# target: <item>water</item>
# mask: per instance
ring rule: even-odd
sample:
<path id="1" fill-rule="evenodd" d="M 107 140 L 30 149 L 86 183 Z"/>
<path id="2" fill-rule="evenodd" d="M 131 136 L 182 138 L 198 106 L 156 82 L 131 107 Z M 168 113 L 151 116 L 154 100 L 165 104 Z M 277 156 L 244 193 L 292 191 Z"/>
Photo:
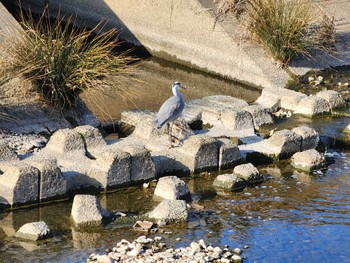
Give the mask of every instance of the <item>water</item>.
<path id="1" fill-rule="evenodd" d="M 247 263 L 260 262 L 350 262 L 350 176 L 350 151 L 328 153 L 335 160 L 328 168 L 312 175 L 295 172 L 286 161 L 278 166 L 259 167 L 260 171 L 270 175 L 269 179 L 256 187 L 246 188 L 242 192 L 226 194 L 215 192 L 211 185 L 216 175 L 207 173 L 183 178 L 188 184 L 193 197 L 200 200 L 199 204 L 204 205 L 204 211 L 191 211 L 188 224 L 168 226 L 173 235 L 163 235 L 166 242 L 177 247 L 202 239 L 215 245 L 228 245 L 232 248 L 250 245 L 244 252 Z M 72 227 L 70 216 L 72 204 L 70 200 L 36 207 L 17 210 L 10 213 L 0 213 L 0 262 L 84 262 L 90 253 L 101 252 L 112 247 L 123 238 L 131 240 L 142 234 L 132 231 L 132 224 L 119 225 L 114 223 L 87 231 Z M 141 63 L 138 76 L 139 82 L 130 87 L 140 95 L 133 96 L 133 102 L 124 103 L 120 98 L 112 98 L 108 93 L 103 99 L 103 109 L 90 105 L 97 116 L 102 120 L 119 119 L 122 110 L 137 108 L 157 110 L 163 101 L 171 95 L 170 88 L 173 81 L 178 80 L 188 87 L 189 91 L 183 95 L 188 99 L 220 94 L 231 95 L 253 102 L 259 95 L 260 91 L 206 75 L 160 61 L 148 60 Z M 152 200 L 154 188 L 144 189 L 139 185 L 131 188 L 117 190 L 112 193 L 98 195 L 102 205 L 110 211 L 120 211 L 132 214 L 141 214 L 152 209 L 156 203 Z M 345 118 L 334 119 L 328 118 L 310 119 L 294 116 L 278 125 L 279 129 L 293 127 L 300 123 L 306 123 L 316 128 L 322 134 L 337 137 L 349 121 Z M 16 240 L 13 235 L 24 223 L 44 220 L 53 232 L 55 237 L 35 243 Z M 179 243 L 174 239 L 181 237 Z"/>
<path id="2" fill-rule="evenodd" d="M 127 82 L 122 84 L 122 88 L 128 91 L 127 93 L 121 91 L 120 96 L 115 96 L 115 91 L 112 89 L 104 93 L 94 97 L 95 101 L 93 101 L 83 94 L 83 98 L 89 107 L 101 121 L 106 122 L 113 120 L 120 119 L 121 112 L 131 109 L 144 109 L 157 111 L 164 101 L 172 95 L 171 90 L 171 86 L 174 81 L 178 81 L 187 88 L 183 93 L 186 100 L 213 95 L 228 95 L 243 99 L 249 102 L 255 101 L 260 95 L 261 90 L 219 78 L 175 64 L 165 61 L 152 58 L 153 59 L 144 60 L 139 63 L 137 73 L 135 76 L 136 81 Z"/>
<path id="3" fill-rule="evenodd" d="M 350 258 L 350 172 L 350 152 L 340 153 L 332 151 L 329 155 L 334 159 L 334 163 L 317 175 L 298 173 L 285 164 L 280 166 L 260 167 L 261 171 L 270 174 L 269 180 L 255 187 L 247 188 L 241 192 L 224 195 L 218 194 L 210 186 L 216 174 L 204 174 L 183 178 L 188 184 L 191 192 L 195 198 L 200 198 L 199 204 L 204 205 L 204 211 L 191 211 L 189 223 L 185 226 L 171 226 L 172 235 L 163 235 L 166 241 L 176 247 L 187 245 L 194 240 L 204 239 L 208 243 L 221 246 L 227 244 L 232 248 L 249 245 L 248 249 L 244 250 L 243 256 L 247 256 L 246 263 L 261 262 L 349 262 Z M 67 201 L 35 208 L 29 208 L 0 214 L 0 262 L 83 262 L 90 253 L 97 252 L 110 248 L 123 238 L 131 240 L 142 234 L 133 231 L 130 224 L 122 226 L 113 224 L 86 232 L 71 226 L 70 217 L 71 202 Z M 146 190 L 138 186 L 126 189 L 120 189 L 112 193 L 99 196 L 101 203 L 111 211 L 120 211 L 137 214 L 147 211 L 155 204 L 152 200 L 153 187 Z M 55 237 L 47 240 L 35 243 L 19 241 L 11 236 L 23 223 L 44 220 L 55 233 Z M 175 237 L 181 237 L 181 241 L 176 242 Z"/>

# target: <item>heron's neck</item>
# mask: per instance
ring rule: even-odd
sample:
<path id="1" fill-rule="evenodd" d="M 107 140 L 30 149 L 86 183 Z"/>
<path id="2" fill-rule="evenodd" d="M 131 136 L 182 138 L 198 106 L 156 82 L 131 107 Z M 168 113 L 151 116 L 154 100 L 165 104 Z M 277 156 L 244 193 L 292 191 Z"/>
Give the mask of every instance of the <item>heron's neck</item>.
<path id="1" fill-rule="evenodd" d="M 173 86 L 172 91 L 174 96 L 178 96 L 179 97 L 183 100 L 184 100 L 184 98 L 181 92 L 174 87 Z"/>

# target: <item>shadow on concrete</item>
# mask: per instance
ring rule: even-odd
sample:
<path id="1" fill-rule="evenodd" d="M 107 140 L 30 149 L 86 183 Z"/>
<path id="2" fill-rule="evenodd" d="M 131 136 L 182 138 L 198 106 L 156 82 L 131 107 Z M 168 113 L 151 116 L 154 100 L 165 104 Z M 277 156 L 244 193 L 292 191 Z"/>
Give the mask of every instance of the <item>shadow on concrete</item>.
<path id="1" fill-rule="evenodd" d="M 108 5 L 104 0 L 84 1 L 70 1 L 66 0 L 60 1 L 49 1 L 25 0 L 21 0 L 21 5 L 23 9 L 27 11 L 29 10 L 34 14 L 41 15 L 45 10 L 46 3 L 48 8 L 47 12 L 53 18 L 57 16 L 66 17 L 73 16 L 75 25 L 81 27 L 94 28 L 99 24 L 103 25 L 103 31 L 106 31 L 110 29 L 117 29 L 119 33 L 118 37 L 123 41 L 121 49 L 126 50 L 132 49 L 130 54 L 140 57 L 149 57 L 150 53 L 146 49 L 133 33 L 127 27 Z M 10 13 L 19 21 L 19 12 L 20 7 L 17 1 L 9 0 L 0 0 Z M 94 13 L 90 11 L 94 9 Z"/>

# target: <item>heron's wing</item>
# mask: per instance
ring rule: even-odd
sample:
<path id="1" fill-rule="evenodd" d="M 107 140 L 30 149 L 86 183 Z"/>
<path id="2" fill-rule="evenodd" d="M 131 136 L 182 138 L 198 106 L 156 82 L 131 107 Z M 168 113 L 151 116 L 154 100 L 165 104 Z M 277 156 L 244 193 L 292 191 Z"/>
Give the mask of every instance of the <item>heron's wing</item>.
<path id="1" fill-rule="evenodd" d="M 181 113 L 184 107 L 184 104 L 178 96 L 173 96 L 169 98 L 169 99 L 165 101 L 159 110 L 156 119 L 156 123 L 161 126 L 168 121 L 171 121 L 177 118 Z"/>

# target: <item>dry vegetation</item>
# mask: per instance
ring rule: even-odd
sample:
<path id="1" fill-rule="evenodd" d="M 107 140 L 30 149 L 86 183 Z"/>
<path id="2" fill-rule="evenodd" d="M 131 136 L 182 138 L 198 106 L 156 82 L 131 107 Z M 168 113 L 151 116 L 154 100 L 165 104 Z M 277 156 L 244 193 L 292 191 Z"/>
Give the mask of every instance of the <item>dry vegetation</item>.
<path id="1" fill-rule="evenodd" d="M 17 77 L 22 77 L 31 81 L 44 99 L 52 105 L 61 109 L 73 106 L 80 92 L 103 93 L 105 87 L 113 87 L 117 94 L 122 91 L 118 82 L 128 79 L 133 70 L 129 65 L 135 60 L 126 54 L 116 54 L 115 50 L 119 43 L 116 30 L 103 31 L 103 26 L 99 25 L 92 30 L 75 28 L 73 18 L 57 18 L 53 22 L 45 12 L 37 20 L 30 14 L 21 14 L 21 23 L 25 33 L 15 39 L 11 39 L 12 45 L 6 45 L 6 55 L 0 61 L 1 84 Z"/>
<path id="2" fill-rule="evenodd" d="M 217 0 L 220 9 L 225 13 L 231 12 L 241 19 L 247 26 L 247 31 L 251 39 L 263 45 L 273 58 L 278 61 L 286 67 L 294 56 L 301 55 L 311 58 L 314 51 L 323 51 L 328 53 L 334 51 L 335 35 L 335 30 L 334 21 L 330 18 L 323 14 L 317 14 L 313 9 L 312 0 Z"/>

